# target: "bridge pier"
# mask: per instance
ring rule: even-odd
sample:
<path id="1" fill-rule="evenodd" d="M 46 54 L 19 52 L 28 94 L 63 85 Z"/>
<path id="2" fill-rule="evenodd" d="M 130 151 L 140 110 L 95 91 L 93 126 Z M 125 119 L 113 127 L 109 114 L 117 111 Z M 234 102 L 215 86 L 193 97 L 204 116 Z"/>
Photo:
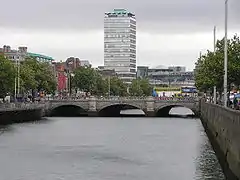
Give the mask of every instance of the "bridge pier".
<path id="1" fill-rule="evenodd" d="M 153 97 L 148 97 L 146 101 L 146 109 L 145 113 L 146 117 L 155 117 L 156 116 L 155 109 L 155 102 Z"/>
<path id="2" fill-rule="evenodd" d="M 99 115 L 97 109 L 97 99 L 94 97 L 90 97 L 89 102 L 89 108 L 87 112 L 88 116 L 91 117 L 98 117 Z"/>
<path id="3" fill-rule="evenodd" d="M 156 117 L 156 112 L 154 111 L 146 111 L 145 113 L 146 117 Z"/>

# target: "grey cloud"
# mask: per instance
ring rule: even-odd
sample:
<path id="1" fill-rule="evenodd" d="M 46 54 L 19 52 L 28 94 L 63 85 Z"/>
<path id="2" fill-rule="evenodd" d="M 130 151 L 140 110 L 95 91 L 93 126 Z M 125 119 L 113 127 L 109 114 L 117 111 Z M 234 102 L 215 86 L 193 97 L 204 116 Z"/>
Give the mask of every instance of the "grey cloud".
<path id="1" fill-rule="evenodd" d="M 224 14 L 224 0 L 150 0 L 146 1 L 132 0 L 53 0 L 40 0 L 42 1 L 24 0 L 20 1 L 16 0 L 14 1 L 5 1 L 1 2 L 1 6 L 7 8 L 2 8 L 0 12 L 1 19 L 0 24 L 1 27 L 51 30 L 57 30 L 59 31 L 68 29 L 77 31 L 93 29 L 103 29 L 103 22 L 104 12 L 110 11 L 114 8 L 125 8 L 135 13 L 137 18 L 138 28 L 141 30 L 163 32 L 172 32 L 207 31 L 214 25 L 223 26 Z M 238 28 L 240 13 L 240 0 L 230 0 L 229 3 L 230 14 L 229 18 L 232 28 Z"/>

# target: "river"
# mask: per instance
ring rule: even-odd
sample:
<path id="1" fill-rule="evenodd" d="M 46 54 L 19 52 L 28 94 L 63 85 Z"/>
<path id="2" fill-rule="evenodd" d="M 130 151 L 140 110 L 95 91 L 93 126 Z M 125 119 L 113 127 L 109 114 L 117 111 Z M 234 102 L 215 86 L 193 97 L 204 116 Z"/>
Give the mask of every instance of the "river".
<path id="1" fill-rule="evenodd" d="M 160 180 L 202 180 L 206 179 L 217 180 L 221 180 L 225 179 L 215 154 L 206 135 L 199 119 L 165 118 L 87 118 L 49 118 L 45 120 L 33 123 L 14 124 L 0 129 L 0 179 L 3 180 Z"/>

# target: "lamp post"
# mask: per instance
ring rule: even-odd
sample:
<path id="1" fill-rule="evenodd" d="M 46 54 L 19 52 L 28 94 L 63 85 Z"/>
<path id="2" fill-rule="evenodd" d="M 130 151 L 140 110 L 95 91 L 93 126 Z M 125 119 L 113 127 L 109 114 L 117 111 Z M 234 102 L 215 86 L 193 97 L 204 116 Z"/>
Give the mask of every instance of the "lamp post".
<path id="1" fill-rule="evenodd" d="M 110 100 L 111 85 L 111 79 L 109 74 L 108 79 L 108 94 Z"/>
<path id="2" fill-rule="evenodd" d="M 15 64 L 16 70 L 15 81 L 14 85 L 15 85 L 14 89 L 14 93 L 15 101 L 17 100 L 17 95 L 21 94 L 20 93 L 20 58 L 21 54 L 20 56 L 19 51 L 17 51 L 17 55 L 15 59 Z"/>
<path id="3" fill-rule="evenodd" d="M 214 26 L 213 34 L 214 36 L 214 56 L 216 52 L 216 26 Z M 213 99 L 214 100 L 214 104 L 216 104 L 217 97 L 216 96 L 216 84 L 213 89 L 214 96 Z"/>
<path id="4" fill-rule="evenodd" d="M 21 54 L 18 58 L 17 72 L 18 70 L 17 75 L 18 86 L 17 93 L 19 96 L 20 92 L 20 60 Z"/>
<path id="5" fill-rule="evenodd" d="M 71 82 L 72 78 L 76 75 L 72 73 L 69 73 L 69 94 L 70 98 L 72 94 L 72 90 L 71 86 L 72 86 Z"/>
<path id="6" fill-rule="evenodd" d="M 17 71 L 18 73 L 17 68 L 17 56 L 15 59 L 15 70 L 16 68 L 15 77 L 15 82 L 14 86 L 15 84 L 14 91 L 14 97 L 16 102 L 17 98 Z"/>
<path id="7" fill-rule="evenodd" d="M 228 59 L 227 55 L 229 54 L 227 54 L 228 48 L 227 39 L 228 31 L 227 33 L 228 29 L 228 0 L 225 0 L 225 39 L 224 54 L 224 106 L 227 107 L 227 101 L 228 97 L 227 92 L 227 67 Z"/>

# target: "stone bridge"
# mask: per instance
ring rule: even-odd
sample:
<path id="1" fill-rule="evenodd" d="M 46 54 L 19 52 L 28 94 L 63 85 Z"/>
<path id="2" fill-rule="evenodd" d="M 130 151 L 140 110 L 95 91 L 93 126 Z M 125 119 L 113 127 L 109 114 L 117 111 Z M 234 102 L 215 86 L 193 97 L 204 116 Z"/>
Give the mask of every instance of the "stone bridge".
<path id="1" fill-rule="evenodd" d="M 143 99 L 131 99 L 127 98 L 113 99 L 98 99 L 93 97 L 88 99 L 68 100 L 52 100 L 48 102 L 46 108 L 48 115 L 52 116 L 57 115 L 62 115 L 66 114 L 76 116 L 76 115 L 101 116 L 105 117 L 106 116 L 119 116 L 121 111 L 121 110 L 132 109 L 138 109 L 142 110 L 145 114 L 145 116 L 159 116 L 164 117 L 169 116 L 169 111 L 174 107 L 184 107 L 188 108 L 193 111 L 193 112 L 197 117 L 199 113 L 199 104 L 198 99 L 191 99 L 193 98 L 183 99 L 173 98 L 165 100 L 158 100 L 151 97 Z"/>

